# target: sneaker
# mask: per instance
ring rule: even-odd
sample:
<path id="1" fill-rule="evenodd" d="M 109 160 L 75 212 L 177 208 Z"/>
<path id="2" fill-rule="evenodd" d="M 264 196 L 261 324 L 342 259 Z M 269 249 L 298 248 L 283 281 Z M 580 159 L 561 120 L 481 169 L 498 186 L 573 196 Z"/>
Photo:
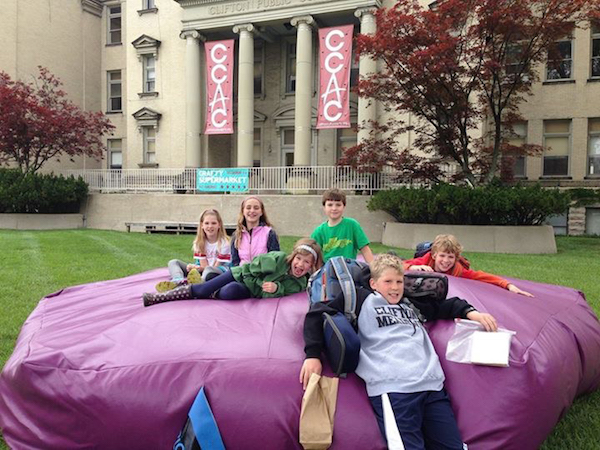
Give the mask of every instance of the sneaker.
<path id="1" fill-rule="evenodd" d="M 199 284 L 203 282 L 202 278 L 200 274 L 197 269 L 194 269 L 190 270 L 187 276 L 187 280 L 188 284 Z"/>
<path id="2" fill-rule="evenodd" d="M 182 284 L 182 281 L 162 281 L 158 283 L 157 283 L 155 287 L 156 291 L 160 293 L 166 292 L 171 290 L 174 289 L 181 284 Z"/>

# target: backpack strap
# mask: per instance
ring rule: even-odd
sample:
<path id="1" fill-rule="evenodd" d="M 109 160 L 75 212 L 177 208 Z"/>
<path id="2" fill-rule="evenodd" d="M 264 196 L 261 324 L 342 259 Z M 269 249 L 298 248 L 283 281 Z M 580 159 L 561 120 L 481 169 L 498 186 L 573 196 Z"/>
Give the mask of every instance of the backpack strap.
<path id="1" fill-rule="evenodd" d="M 355 285 L 344 257 L 335 257 L 330 259 L 333 268 L 344 296 L 344 314 L 353 325 L 356 323 L 356 312 L 357 295 Z"/>

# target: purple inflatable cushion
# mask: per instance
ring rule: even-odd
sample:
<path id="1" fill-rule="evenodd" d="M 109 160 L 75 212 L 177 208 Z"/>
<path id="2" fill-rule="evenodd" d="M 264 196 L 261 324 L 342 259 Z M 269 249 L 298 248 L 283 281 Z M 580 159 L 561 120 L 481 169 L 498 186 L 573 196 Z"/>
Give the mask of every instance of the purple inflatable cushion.
<path id="1" fill-rule="evenodd" d="M 303 359 L 302 325 L 308 302 L 305 293 L 278 299 L 231 301 L 203 300 L 174 302 L 143 308 L 140 294 L 167 276 L 166 270 L 159 269 L 130 277 L 69 288 L 42 299 L 24 325 L 15 348 L 0 377 L 0 425 L 6 442 L 15 449 L 142 448 L 171 448 L 199 388 L 204 386 L 227 449 L 298 449 L 298 424 L 302 390 L 297 378 Z M 446 374 L 448 388 L 463 437 L 471 449 L 537 449 L 576 396 L 594 390 L 600 381 L 600 325 L 582 295 L 573 289 L 519 281 L 519 286 L 536 294 L 532 300 L 480 282 L 450 278 L 450 295 L 462 296 L 482 311 L 493 313 L 503 327 L 517 331 L 511 350 L 509 369 L 447 363 L 443 356 L 454 326 L 450 320 L 432 323 L 430 332 Z M 340 382 L 332 449 L 385 449 L 361 379 L 353 375 Z"/>

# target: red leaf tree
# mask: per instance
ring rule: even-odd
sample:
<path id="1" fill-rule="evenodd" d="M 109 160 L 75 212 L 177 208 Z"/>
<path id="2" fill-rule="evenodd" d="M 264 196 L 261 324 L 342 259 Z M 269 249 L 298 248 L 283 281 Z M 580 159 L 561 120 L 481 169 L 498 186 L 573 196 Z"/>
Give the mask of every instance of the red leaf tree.
<path id="1" fill-rule="evenodd" d="M 430 8 L 423 8 L 416 0 L 399 0 L 393 8 L 378 10 L 376 35 L 358 35 L 356 44 L 358 52 L 381 61 L 384 69 L 380 72 L 358 82 L 358 95 L 380 100 L 393 118 L 384 124 L 374 124 L 369 141 L 347 150 L 341 163 L 361 166 L 367 163 L 370 171 L 376 170 L 375 164 L 387 164 L 414 178 L 438 181 L 442 175 L 439 163 L 453 161 L 461 168 L 457 175 L 472 185 L 490 182 L 499 173 L 510 176 L 510 160 L 521 154 L 537 154 L 542 147 L 530 145 L 516 147 L 509 144 L 513 124 L 520 119 L 518 105 L 530 94 L 532 83 L 540 79 L 539 71 L 546 59 L 552 60 L 556 41 L 570 35 L 575 25 L 582 26 L 598 9 L 598 0 L 440 0 Z M 397 135 L 413 130 L 416 136 L 413 148 L 421 151 L 422 156 L 398 147 Z M 474 138 L 474 133 L 483 123 L 489 123 L 489 131 L 481 138 Z M 397 118 L 406 113 L 411 113 L 415 123 L 407 124 Z"/>
<path id="2" fill-rule="evenodd" d="M 36 83 L 27 83 L 12 80 L 6 73 L 0 71 L 0 164 L 16 164 L 23 173 L 33 173 L 40 169 L 48 159 L 67 156 L 71 159 L 78 154 L 101 159 L 105 150 L 101 137 L 105 134 L 110 134 L 114 127 L 102 112 L 84 111 L 65 97 L 66 93 L 60 89 L 62 83 L 45 68 L 39 67 L 39 75 Z"/>

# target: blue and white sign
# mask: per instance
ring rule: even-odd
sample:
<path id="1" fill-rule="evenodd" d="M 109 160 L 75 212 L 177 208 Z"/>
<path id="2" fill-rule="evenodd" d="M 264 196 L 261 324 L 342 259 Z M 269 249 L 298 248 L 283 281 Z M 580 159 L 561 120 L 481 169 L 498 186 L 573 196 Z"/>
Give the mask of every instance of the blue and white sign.
<path id="1" fill-rule="evenodd" d="M 249 176 L 249 168 L 228 168 L 226 169 L 197 169 L 196 186 L 196 191 L 207 192 L 244 192 L 248 190 Z"/>

